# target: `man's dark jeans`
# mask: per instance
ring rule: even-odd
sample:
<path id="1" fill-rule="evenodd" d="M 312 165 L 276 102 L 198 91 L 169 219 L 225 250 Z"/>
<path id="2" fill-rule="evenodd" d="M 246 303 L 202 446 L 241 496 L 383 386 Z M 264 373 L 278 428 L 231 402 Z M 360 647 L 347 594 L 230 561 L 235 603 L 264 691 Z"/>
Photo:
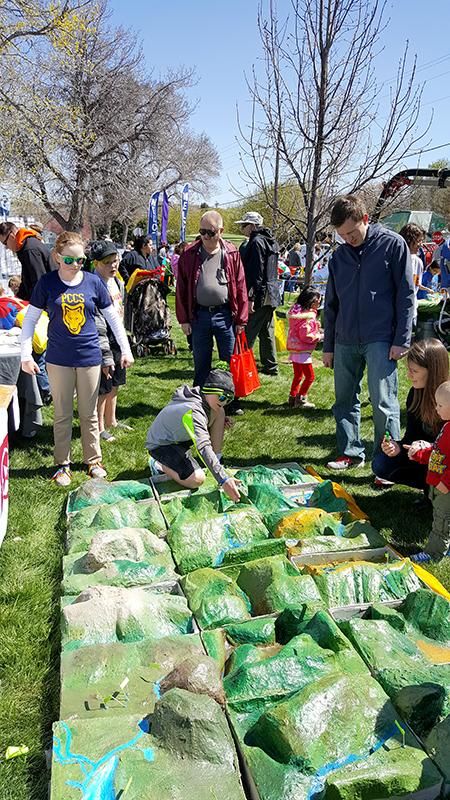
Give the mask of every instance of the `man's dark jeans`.
<path id="1" fill-rule="evenodd" d="M 234 349 L 235 337 L 230 309 L 227 303 L 222 306 L 216 306 L 210 310 L 204 307 L 197 307 L 196 316 L 192 323 L 192 346 L 195 370 L 194 379 L 194 385 L 199 387 L 203 385 L 211 369 L 213 348 L 215 338 L 219 354 L 219 358 L 229 363 Z"/>
<path id="2" fill-rule="evenodd" d="M 41 354 L 36 353 L 33 349 L 33 358 L 35 362 L 36 362 L 40 369 L 40 373 L 36 375 L 36 377 L 40 393 L 43 398 L 47 397 L 50 393 L 50 386 L 47 373 L 46 366 L 46 351 Z"/>
<path id="3" fill-rule="evenodd" d="M 273 374 L 277 374 L 278 370 L 274 332 L 274 315 L 275 309 L 271 306 L 265 305 L 256 309 L 249 317 L 248 323 L 246 329 L 246 336 L 249 347 L 252 348 L 259 335 L 259 346 L 261 366 L 264 371 Z"/>

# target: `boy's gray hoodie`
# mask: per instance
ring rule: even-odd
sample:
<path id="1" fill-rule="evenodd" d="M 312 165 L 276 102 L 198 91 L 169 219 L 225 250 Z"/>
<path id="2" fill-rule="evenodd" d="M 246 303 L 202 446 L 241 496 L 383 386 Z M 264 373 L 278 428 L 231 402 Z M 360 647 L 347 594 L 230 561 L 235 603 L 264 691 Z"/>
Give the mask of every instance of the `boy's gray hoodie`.
<path id="1" fill-rule="evenodd" d="M 186 384 L 175 391 L 169 404 L 159 412 L 149 429 L 147 434 L 146 447 L 151 453 L 155 448 L 175 444 L 191 442 L 201 459 L 220 485 L 229 477 L 221 465 L 212 447 L 208 426 L 209 422 L 209 406 L 204 400 L 199 387 L 190 388 Z"/>
<path id="2" fill-rule="evenodd" d="M 334 352 L 335 344 L 358 345 L 381 341 L 405 348 L 409 347 L 414 313 L 414 288 L 410 253 L 405 241 L 397 234 L 378 224 L 369 224 L 364 244 L 359 247 L 353 247 L 348 244 L 340 244 L 330 260 L 324 310 L 324 352 Z"/>

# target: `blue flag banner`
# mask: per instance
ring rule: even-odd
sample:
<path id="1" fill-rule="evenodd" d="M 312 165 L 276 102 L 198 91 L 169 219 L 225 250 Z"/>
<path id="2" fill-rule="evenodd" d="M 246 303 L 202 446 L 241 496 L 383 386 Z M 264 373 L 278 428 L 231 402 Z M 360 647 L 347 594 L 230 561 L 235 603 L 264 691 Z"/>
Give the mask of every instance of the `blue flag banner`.
<path id="1" fill-rule="evenodd" d="M 180 239 L 181 243 L 185 241 L 186 233 L 186 225 L 189 203 L 189 184 L 185 184 L 182 192 L 181 203 L 181 218 Z"/>
<path id="2" fill-rule="evenodd" d="M 167 229 L 169 213 L 169 202 L 167 193 L 164 189 L 163 196 L 162 208 L 161 229 L 161 242 L 167 242 Z"/>
<path id="3" fill-rule="evenodd" d="M 152 238 L 152 240 L 157 247 L 158 240 L 158 213 L 159 191 L 153 193 L 150 199 L 149 205 L 148 222 L 148 233 Z"/>

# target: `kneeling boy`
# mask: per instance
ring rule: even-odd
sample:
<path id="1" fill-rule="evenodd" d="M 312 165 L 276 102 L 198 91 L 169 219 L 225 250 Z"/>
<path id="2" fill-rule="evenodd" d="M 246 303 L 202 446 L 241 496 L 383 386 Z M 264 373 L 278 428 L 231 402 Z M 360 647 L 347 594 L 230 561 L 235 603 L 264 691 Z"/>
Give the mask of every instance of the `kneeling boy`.
<path id="1" fill-rule="evenodd" d="M 196 489 L 206 480 L 204 471 L 190 452 L 190 449 L 211 472 L 228 497 L 235 502 L 239 501 L 238 483 L 226 473 L 219 460 L 221 453 L 224 433 L 225 415 L 224 407 L 234 399 L 234 386 L 231 374 L 225 370 L 214 369 L 209 374 L 202 388 L 183 386 L 177 389 L 168 405 L 158 414 L 147 433 L 146 447 L 150 453 L 149 463 L 152 474 L 164 473 L 185 488 Z"/>

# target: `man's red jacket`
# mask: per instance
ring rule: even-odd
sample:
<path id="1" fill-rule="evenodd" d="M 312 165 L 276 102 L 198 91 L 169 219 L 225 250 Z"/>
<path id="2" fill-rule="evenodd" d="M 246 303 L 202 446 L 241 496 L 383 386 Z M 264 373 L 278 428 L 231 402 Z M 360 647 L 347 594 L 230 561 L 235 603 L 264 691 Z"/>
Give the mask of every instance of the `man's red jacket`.
<path id="1" fill-rule="evenodd" d="M 180 324 L 191 323 L 195 316 L 196 302 L 196 287 L 201 267 L 201 241 L 196 241 L 185 249 L 181 255 L 178 264 L 178 273 L 176 289 L 176 316 Z M 227 275 L 228 289 L 228 298 L 232 317 L 234 325 L 246 325 L 248 320 L 248 300 L 244 270 L 238 250 L 229 242 L 221 240 L 221 246 L 223 250 L 224 266 Z"/>

